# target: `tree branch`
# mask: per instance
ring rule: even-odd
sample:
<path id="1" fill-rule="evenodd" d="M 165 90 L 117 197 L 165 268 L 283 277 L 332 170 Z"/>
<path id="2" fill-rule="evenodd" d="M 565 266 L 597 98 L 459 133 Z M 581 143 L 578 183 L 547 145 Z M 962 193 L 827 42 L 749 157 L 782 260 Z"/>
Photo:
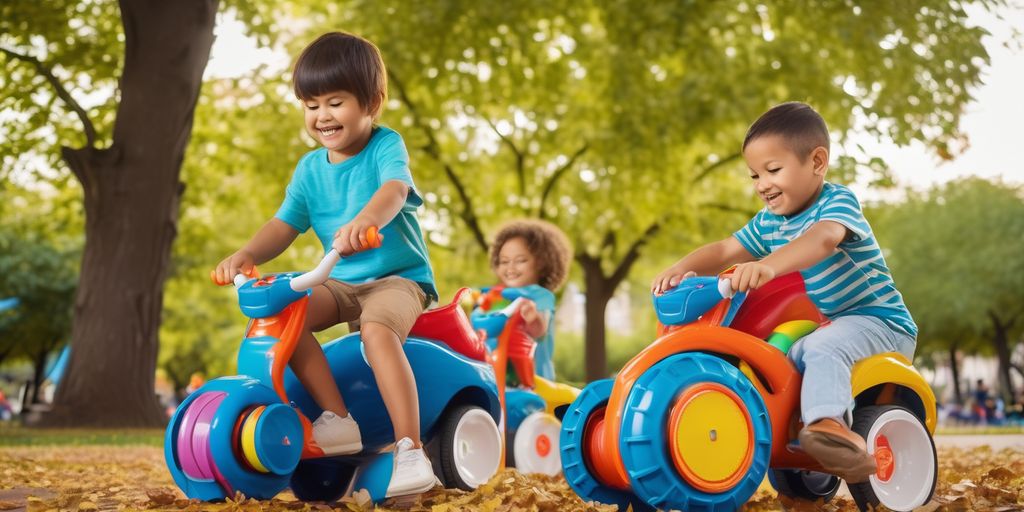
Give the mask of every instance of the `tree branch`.
<path id="1" fill-rule="evenodd" d="M 564 165 L 555 170 L 545 183 L 543 187 L 542 193 L 537 215 L 541 219 L 545 219 L 545 204 L 548 197 L 553 190 L 556 183 L 575 163 L 589 148 L 589 143 L 585 142 L 581 148 L 576 151 Z"/>
<path id="2" fill-rule="evenodd" d="M 614 249 L 615 244 L 617 239 L 616 234 L 613 230 L 608 230 L 605 235 L 602 241 L 602 249 Z"/>
<path id="3" fill-rule="evenodd" d="M 74 99 L 68 90 L 63 86 L 50 68 L 37 58 L 19 53 L 9 49 L 0 47 L 0 51 L 11 58 L 33 65 L 38 73 L 46 79 L 55 90 L 56 93 L 80 119 L 83 125 L 88 147 L 94 148 L 96 140 L 96 131 L 85 110 Z"/>
<path id="4" fill-rule="evenodd" d="M 455 188 L 463 204 L 463 208 L 459 215 L 471 230 L 479 247 L 486 253 L 489 247 L 475 211 L 471 198 L 467 192 L 466 188 L 452 166 L 445 161 L 441 153 L 439 145 L 433 132 L 423 120 L 414 104 L 409 97 L 402 82 L 394 72 L 393 68 L 388 68 L 388 74 L 391 82 L 397 91 L 400 99 L 406 106 L 412 115 L 415 126 L 423 132 L 428 140 L 428 144 L 422 149 L 443 167 L 446 175 Z"/>
<path id="5" fill-rule="evenodd" d="M 512 151 L 516 158 L 516 164 L 515 169 L 517 174 L 520 196 L 525 196 L 526 192 L 525 175 L 525 154 L 517 147 L 513 141 L 501 133 L 488 117 L 484 120 L 499 137 Z"/>
<path id="6" fill-rule="evenodd" d="M 710 165 L 698 173 L 698 175 L 693 179 L 691 183 L 697 183 L 703 180 L 713 172 L 718 169 L 740 158 L 742 154 L 737 152 L 726 157 Z"/>
<path id="7" fill-rule="evenodd" d="M 653 237 L 667 219 L 663 217 L 650 224 L 644 231 L 631 245 L 625 256 L 610 277 L 611 286 L 614 290 L 628 274 L 632 266 L 640 256 L 640 251 L 645 244 Z"/>

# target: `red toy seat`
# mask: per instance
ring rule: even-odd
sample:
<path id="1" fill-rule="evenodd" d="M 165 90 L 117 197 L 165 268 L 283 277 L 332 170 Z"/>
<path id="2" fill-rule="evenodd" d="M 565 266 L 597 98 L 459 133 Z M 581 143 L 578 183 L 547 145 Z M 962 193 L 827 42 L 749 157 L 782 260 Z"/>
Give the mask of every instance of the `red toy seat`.
<path id="1" fill-rule="evenodd" d="M 469 319 L 461 307 L 460 303 L 464 295 L 470 292 L 469 288 L 463 287 L 457 291 L 451 303 L 432 310 L 427 311 L 420 315 L 410 331 L 410 335 L 442 341 L 453 350 L 474 360 L 486 362 L 486 348 L 484 337 L 480 335 L 473 329 Z"/>
<path id="2" fill-rule="evenodd" d="M 826 322 L 827 318 L 822 314 L 807 295 L 804 282 L 799 272 L 793 272 L 775 278 L 760 288 L 750 292 L 730 325 L 731 328 L 745 332 L 761 339 L 766 339 L 777 326 L 792 320 L 810 320 L 820 324 Z"/>

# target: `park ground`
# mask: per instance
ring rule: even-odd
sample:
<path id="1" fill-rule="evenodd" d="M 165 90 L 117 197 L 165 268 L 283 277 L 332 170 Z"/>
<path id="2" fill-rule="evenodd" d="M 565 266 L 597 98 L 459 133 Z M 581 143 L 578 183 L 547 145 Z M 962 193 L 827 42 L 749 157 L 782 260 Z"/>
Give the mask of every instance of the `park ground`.
<path id="1" fill-rule="evenodd" d="M 0 427 L 0 510 L 58 511 L 69 510 L 180 510 L 205 511 L 296 510 L 361 511 L 371 509 L 359 496 L 334 503 L 303 503 L 286 491 L 267 503 L 243 499 L 217 504 L 187 500 L 175 486 L 165 466 L 161 446 L 161 431 L 119 432 L 48 431 L 44 433 Z M 934 500 L 920 511 L 1024 510 L 1024 435 L 937 435 L 940 473 Z M 526 476 L 506 470 L 474 493 L 439 489 L 403 502 L 386 502 L 379 510 L 400 510 L 442 512 L 467 510 L 492 511 L 547 511 L 614 510 L 610 507 L 582 503 L 561 478 Z M 742 510 L 749 511 L 802 510 L 851 511 L 858 510 L 844 488 L 831 504 L 781 503 L 767 482 Z"/>

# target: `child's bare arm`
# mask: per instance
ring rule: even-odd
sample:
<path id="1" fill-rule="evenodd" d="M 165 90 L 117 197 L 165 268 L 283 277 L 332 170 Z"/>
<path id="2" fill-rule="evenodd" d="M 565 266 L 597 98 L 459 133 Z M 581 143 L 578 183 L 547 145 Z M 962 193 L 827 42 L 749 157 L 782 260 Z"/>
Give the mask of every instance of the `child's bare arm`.
<path id="1" fill-rule="evenodd" d="M 347 256 L 368 246 L 366 235 L 367 229 L 371 227 L 381 228 L 390 223 L 401 210 L 407 200 L 410 188 L 407 184 L 396 180 L 388 180 L 374 194 L 368 203 L 352 221 L 337 230 L 332 247 L 343 256 Z"/>
<path id="2" fill-rule="evenodd" d="M 805 232 L 762 260 L 738 265 L 732 275 L 732 288 L 738 291 L 745 291 L 758 288 L 776 276 L 807 268 L 822 260 L 832 254 L 847 235 L 847 228 L 839 223 L 827 220 L 818 222 L 812 226 Z"/>
<path id="3" fill-rule="evenodd" d="M 284 251 L 295 239 L 299 233 L 288 224 L 276 218 L 272 218 L 240 249 L 230 256 L 224 259 L 216 268 L 217 282 L 228 283 L 239 273 L 246 273 L 254 265 L 263 263 L 272 259 Z"/>
<path id="4" fill-rule="evenodd" d="M 734 264 L 752 261 L 756 259 L 733 236 L 703 246 L 695 250 L 658 275 L 652 284 L 652 292 L 661 293 L 677 285 L 683 279 L 692 275 L 713 275 Z"/>

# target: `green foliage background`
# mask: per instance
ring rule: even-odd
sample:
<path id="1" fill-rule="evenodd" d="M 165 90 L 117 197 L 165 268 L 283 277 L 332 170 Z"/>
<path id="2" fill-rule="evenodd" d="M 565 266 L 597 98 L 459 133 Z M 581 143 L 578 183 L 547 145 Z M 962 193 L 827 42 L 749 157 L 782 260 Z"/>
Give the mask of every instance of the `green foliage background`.
<path id="1" fill-rule="evenodd" d="M 785 100 L 809 101 L 825 116 L 835 139 L 831 180 L 893 186 L 886 163 L 844 143 L 854 127 L 901 144 L 921 140 L 940 158 L 951 158 L 965 143 L 959 119 L 987 61 L 982 28 L 971 26 L 961 3 L 932 0 L 897 2 L 769 2 L 525 1 L 512 3 L 379 1 L 291 2 L 222 2 L 222 14 L 241 20 L 258 43 L 293 56 L 319 32 L 344 28 L 378 43 L 389 69 L 391 99 L 381 121 L 403 133 L 411 152 L 413 172 L 427 203 L 421 214 L 443 298 L 462 286 L 491 284 L 484 251 L 489 236 L 505 219 L 526 216 L 547 218 L 561 226 L 574 242 L 577 257 L 596 258 L 607 278 L 639 249 L 637 265 L 625 268 L 636 332 L 609 337 L 609 373 L 654 338 L 654 324 L 644 289 L 656 272 L 701 243 L 727 235 L 758 209 L 737 150 L 747 125 L 768 107 Z M 264 66 L 235 78 L 207 78 L 196 110 L 194 131 L 181 176 L 185 186 L 171 273 L 165 289 L 160 365 L 180 387 L 195 370 L 211 375 L 230 374 L 244 323 L 230 290 L 209 285 L 208 270 L 238 247 L 275 211 L 297 158 L 313 146 L 302 130 L 299 106 L 290 93 L 288 70 Z M 111 134 L 123 40 L 116 2 L 63 0 L 55 3 L 5 2 L 0 8 L 0 111 L 6 121 L 0 129 L 0 229 L 20 247 L 36 236 L 61 256 L 72 275 L 82 234 L 81 192 L 60 160 L 59 145 L 81 145 L 87 137 L 78 118 L 26 55 L 49 67 L 93 123 L 100 146 Z M 874 209 L 897 279 L 922 326 L 922 351 L 941 349 L 935 339 L 953 336 L 981 340 L 970 346 L 984 351 L 984 328 L 974 307 L 1014 308 L 1020 296 L 988 294 L 998 282 L 983 287 L 929 284 L 912 242 L 945 226 L 931 207 L 966 220 L 957 225 L 973 235 L 971 221 L 1010 226 L 1012 222 L 956 212 L 938 201 L 945 191 Z M 557 365 L 563 379 L 583 381 L 583 341 L 580 333 L 558 333 Z M 262 271 L 306 269 L 316 262 L 322 249 L 308 235 Z M 941 238 L 926 245 L 964 263 L 949 271 L 963 276 L 974 256 L 952 254 L 970 247 L 994 247 L 989 239 L 957 244 Z M 1021 202 L 1020 190 L 989 183 L 1007 201 L 994 210 L 1010 215 Z M 992 258 L 1021 253 L 1018 238 L 1004 239 Z M 4 284 L 0 296 L 28 293 Z M 983 1 L 981 8 L 1000 9 L 1005 2 Z M 321 336 L 326 340 L 345 332 L 338 327 Z M 29 251 L 18 261 L 44 261 Z M 571 279 L 583 282 L 578 265 Z"/>

